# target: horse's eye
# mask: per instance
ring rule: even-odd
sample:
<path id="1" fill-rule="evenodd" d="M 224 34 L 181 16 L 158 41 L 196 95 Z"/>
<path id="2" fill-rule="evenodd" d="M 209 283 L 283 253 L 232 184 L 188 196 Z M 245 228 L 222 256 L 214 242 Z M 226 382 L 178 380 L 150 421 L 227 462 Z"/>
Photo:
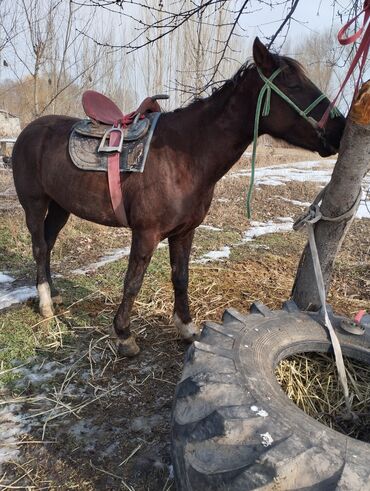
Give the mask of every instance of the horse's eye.
<path id="1" fill-rule="evenodd" d="M 296 84 L 291 84 L 293 85 L 288 85 L 288 88 L 292 90 L 297 90 L 301 88 L 300 85 Z"/>

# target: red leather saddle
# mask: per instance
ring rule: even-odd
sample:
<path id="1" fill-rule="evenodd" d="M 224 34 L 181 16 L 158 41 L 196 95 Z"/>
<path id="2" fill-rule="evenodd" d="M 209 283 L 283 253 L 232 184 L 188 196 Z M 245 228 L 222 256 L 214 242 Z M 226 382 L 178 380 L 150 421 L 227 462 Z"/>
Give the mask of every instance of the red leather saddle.
<path id="1" fill-rule="evenodd" d="M 106 124 L 115 125 L 122 121 L 124 117 L 123 113 L 113 101 L 104 95 L 98 92 L 92 90 L 88 90 L 83 93 L 82 98 L 82 104 L 85 112 L 87 116 L 96 121 Z"/>
<path id="2" fill-rule="evenodd" d="M 120 174 L 120 152 L 122 147 L 123 137 L 123 129 L 136 121 L 147 113 L 162 111 L 156 99 L 167 99 L 168 95 L 159 95 L 145 98 L 136 111 L 124 115 L 115 103 L 103 94 L 92 90 L 87 90 L 82 97 L 82 105 L 87 116 L 91 119 L 99 123 L 112 126 L 105 131 L 101 145 L 104 147 L 106 139 L 109 138 L 109 145 L 101 150 L 113 152 L 108 156 L 108 184 L 112 206 L 118 223 L 124 226 L 128 225 L 126 213 L 124 208 Z"/>
<path id="3" fill-rule="evenodd" d="M 125 125 L 131 124 L 135 116 L 153 112 L 161 112 L 161 109 L 157 100 L 169 98 L 165 95 L 158 95 L 145 98 L 139 106 L 137 110 L 125 115 L 122 112 L 114 102 L 103 94 L 92 90 L 84 91 L 82 98 L 82 104 L 85 112 L 88 117 L 103 124 L 112 125 L 124 124 Z"/>

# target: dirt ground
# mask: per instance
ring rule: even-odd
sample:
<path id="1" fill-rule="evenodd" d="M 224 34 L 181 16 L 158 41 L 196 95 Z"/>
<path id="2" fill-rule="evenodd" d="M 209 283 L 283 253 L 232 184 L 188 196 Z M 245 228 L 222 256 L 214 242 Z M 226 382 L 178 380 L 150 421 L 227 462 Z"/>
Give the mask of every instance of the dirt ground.
<path id="1" fill-rule="evenodd" d="M 53 256 L 55 280 L 64 300 L 54 319 L 45 322 L 38 314 L 35 299 L 0 310 L 0 483 L 1 489 L 96 490 L 174 490 L 170 450 L 170 415 L 175 386 L 180 377 L 183 359 L 187 346 L 179 339 L 171 323 L 172 303 L 168 249 L 165 244 L 156 251 L 134 309 L 132 325 L 142 351 L 136 359 L 118 359 L 110 333 L 112 319 L 121 299 L 122 280 L 127 261 L 130 231 L 111 229 L 71 218 L 58 240 Z M 212 206 L 203 226 L 198 228 L 192 253 L 190 299 L 195 321 L 200 324 L 207 319 L 218 321 L 227 305 L 247 312 L 252 301 L 259 300 L 272 308 L 278 308 L 289 296 L 300 255 L 306 240 L 304 233 L 290 232 L 292 219 L 304 211 L 303 203 L 312 201 L 322 185 L 312 168 L 312 178 L 281 183 L 256 185 L 254 193 L 252 222 L 245 217 L 245 198 L 248 179 L 244 171 L 250 167 L 250 155 L 246 155 L 218 184 Z M 352 316 L 361 308 L 370 310 L 370 219 L 355 219 L 336 264 L 329 301 L 336 312 Z M 34 282 L 34 269 L 29 238 L 22 211 L 15 198 L 10 171 L 1 170 L 0 175 L 0 272 L 15 278 L 9 289 L 31 287 Z M 314 154 L 293 149 L 261 148 L 257 167 L 280 166 L 285 163 L 316 161 L 325 168 L 330 168 L 332 161 L 323 161 Z M 258 235 L 258 228 L 267 223 L 280 233 Z M 98 263 L 105 256 L 107 263 Z"/>

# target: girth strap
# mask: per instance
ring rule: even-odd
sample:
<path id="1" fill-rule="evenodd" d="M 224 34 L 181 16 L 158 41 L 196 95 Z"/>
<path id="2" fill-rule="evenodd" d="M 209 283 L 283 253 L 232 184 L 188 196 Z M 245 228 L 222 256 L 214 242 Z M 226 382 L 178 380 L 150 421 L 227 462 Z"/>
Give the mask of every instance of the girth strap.
<path id="1" fill-rule="evenodd" d="M 124 208 L 120 172 L 120 152 L 116 152 L 108 156 L 108 182 L 111 201 L 114 212 L 118 222 L 122 226 L 128 226 L 126 213 Z M 119 132 L 111 132 L 109 142 L 110 146 L 116 146 L 119 144 L 120 136 Z"/>

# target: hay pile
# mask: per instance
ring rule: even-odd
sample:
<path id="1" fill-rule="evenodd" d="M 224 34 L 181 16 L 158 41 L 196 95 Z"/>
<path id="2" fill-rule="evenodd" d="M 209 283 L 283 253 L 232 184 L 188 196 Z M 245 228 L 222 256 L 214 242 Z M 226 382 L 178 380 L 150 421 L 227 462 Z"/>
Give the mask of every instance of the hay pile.
<path id="1" fill-rule="evenodd" d="M 357 439 L 370 443 L 370 365 L 350 358 L 344 358 L 347 374 L 349 388 L 352 398 L 352 409 L 357 418 L 348 421 L 345 417 L 346 411 L 342 389 L 339 381 L 333 356 L 329 354 L 319 353 L 307 353 L 292 356 L 280 362 L 276 369 L 276 378 L 289 398 L 301 409 L 306 413 L 317 420 L 335 430 Z"/>

